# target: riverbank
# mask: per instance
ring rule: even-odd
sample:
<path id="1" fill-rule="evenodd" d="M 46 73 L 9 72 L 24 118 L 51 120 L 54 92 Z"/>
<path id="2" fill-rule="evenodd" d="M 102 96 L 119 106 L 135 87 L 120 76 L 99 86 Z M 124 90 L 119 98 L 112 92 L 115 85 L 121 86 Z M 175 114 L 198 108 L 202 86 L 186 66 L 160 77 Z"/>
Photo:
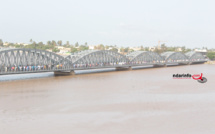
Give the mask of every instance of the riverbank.
<path id="1" fill-rule="evenodd" d="M 215 62 L 215 61 L 208 61 L 204 63 L 207 64 L 213 64 L 214 66 Z"/>

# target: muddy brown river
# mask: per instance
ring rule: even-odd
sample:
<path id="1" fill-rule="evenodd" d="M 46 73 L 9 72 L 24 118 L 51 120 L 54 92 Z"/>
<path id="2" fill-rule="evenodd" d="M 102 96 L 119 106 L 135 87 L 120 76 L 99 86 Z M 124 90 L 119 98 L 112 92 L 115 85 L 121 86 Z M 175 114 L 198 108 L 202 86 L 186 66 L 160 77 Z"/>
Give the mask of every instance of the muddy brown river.
<path id="1" fill-rule="evenodd" d="M 209 65 L 203 64 L 201 65 L 194 65 L 154 68 L 141 69 L 129 71 L 118 71 L 106 70 L 107 72 L 100 72 L 97 70 L 81 72 L 76 72 L 78 75 L 68 76 L 60 76 L 56 77 L 51 73 L 29 74 L 0 76 L 0 134 L 215 134 L 215 65 Z M 184 74 L 201 74 L 209 80 L 205 83 L 200 83 L 192 79 L 173 79 L 172 74 Z"/>

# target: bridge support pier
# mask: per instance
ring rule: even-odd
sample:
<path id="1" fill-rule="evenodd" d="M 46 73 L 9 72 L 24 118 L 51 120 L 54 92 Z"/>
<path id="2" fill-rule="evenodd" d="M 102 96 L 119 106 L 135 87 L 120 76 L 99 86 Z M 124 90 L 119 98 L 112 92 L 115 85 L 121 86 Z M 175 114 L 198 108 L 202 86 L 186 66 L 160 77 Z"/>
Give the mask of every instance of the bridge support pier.
<path id="1" fill-rule="evenodd" d="M 152 66 L 155 68 L 164 67 L 165 67 L 165 64 L 161 65 L 156 64 Z"/>
<path id="2" fill-rule="evenodd" d="M 180 63 L 177 65 L 189 65 L 189 61 L 188 63 Z"/>
<path id="3" fill-rule="evenodd" d="M 205 62 L 206 61 L 200 62 L 202 61 L 198 62 L 190 62 L 189 66 L 190 65 L 195 64 L 204 64 Z"/>
<path id="4" fill-rule="evenodd" d="M 74 70 L 70 70 L 72 71 L 65 72 L 59 71 L 55 71 L 54 74 L 56 76 L 62 76 L 71 75 L 75 75 L 75 74 Z"/>
<path id="5" fill-rule="evenodd" d="M 128 70 L 132 70 L 132 69 L 131 65 L 130 67 L 116 67 L 116 71 L 121 71 Z"/>

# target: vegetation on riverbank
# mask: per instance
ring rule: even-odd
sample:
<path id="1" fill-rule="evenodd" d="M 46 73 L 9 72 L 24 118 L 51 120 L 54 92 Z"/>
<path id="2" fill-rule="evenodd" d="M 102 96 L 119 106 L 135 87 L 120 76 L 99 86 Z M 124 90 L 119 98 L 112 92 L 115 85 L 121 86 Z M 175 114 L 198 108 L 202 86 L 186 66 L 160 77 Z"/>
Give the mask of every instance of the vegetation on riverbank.
<path id="1" fill-rule="evenodd" d="M 215 52 L 208 52 L 207 55 L 207 57 L 211 60 L 215 60 Z"/>
<path id="2" fill-rule="evenodd" d="M 167 46 L 164 44 L 159 45 L 161 46 L 151 47 L 145 47 L 141 46 L 135 47 L 119 47 L 115 45 L 105 45 L 101 44 L 93 46 L 88 45 L 87 41 L 83 44 L 79 45 L 78 41 L 74 44 L 72 44 L 68 41 L 67 40 L 64 44 L 62 40 L 55 41 L 55 40 L 45 42 L 47 43 L 40 42 L 36 42 L 31 39 L 30 38 L 29 44 L 19 43 L 15 43 L 5 42 L 6 45 L 4 45 L 4 43 L 2 39 L 0 39 L 0 47 L 19 48 L 24 48 L 35 49 L 46 50 L 51 51 L 57 53 L 61 51 L 60 49 L 67 49 L 63 52 L 73 53 L 79 51 L 81 51 L 91 49 L 104 50 L 108 50 L 116 52 L 120 52 L 122 54 L 126 54 L 130 52 L 137 51 L 152 51 L 156 52 L 160 54 L 164 52 L 171 51 L 180 52 L 185 53 L 189 51 L 194 51 L 195 49 L 186 48 L 185 46 L 177 47 Z M 207 51 L 207 57 L 211 60 L 215 60 L 215 50 L 213 49 L 208 49 L 205 47 L 201 48 Z"/>
<path id="3" fill-rule="evenodd" d="M 211 64 L 215 65 L 215 61 L 209 61 L 205 62 L 205 64 Z"/>

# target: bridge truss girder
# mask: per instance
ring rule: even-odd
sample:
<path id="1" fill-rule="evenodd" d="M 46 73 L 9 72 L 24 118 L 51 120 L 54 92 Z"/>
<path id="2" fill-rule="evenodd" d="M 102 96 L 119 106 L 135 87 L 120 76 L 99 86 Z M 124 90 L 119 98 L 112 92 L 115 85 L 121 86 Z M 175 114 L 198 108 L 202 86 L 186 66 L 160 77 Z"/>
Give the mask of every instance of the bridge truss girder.
<path id="1" fill-rule="evenodd" d="M 79 69 L 91 68 L 114 67 L 129 67 L 137 65 L 144 65 L 149 64 L 158 65 L 162 65 L 170 63 L 176 63 L 183 64 L 193 60 L 205 58 L 200 53 L 190 52 L 185 55 L 185 54 L 178 52 L 165 52 L 160 55 L 154 52 L 138 51 L 133 52 L 126 55 L 126 56 L 113 51 L 103 50 L 87 50 L 74 53 L 69 56 L 65 58 L 64 57 L 51 52 L 41 50 L 29 49 L 5 49 L 0 51 L 0 73 L 4 74 L 14 72 L 19 70 L 18 66 L 25 67 L 30 66 L 28 67 L 35 66 L 44 66 L 44 67 L 49 65 L 49 70 L 42 70 L 36 69 L 32 71 L 68 71 Z M 27 69 L 23 71 L 31 71 Z M 16 67 L 15 70 L 11 68 Z M 23 70 L 21 68 L 21 73 Z"/>
<path id="2" fill-rule="evenodd" d="M 61 56 L 51 52 L 41 50 L 27 49 L 10 49 L 6 50 L 1 50 L 0 53 L 0 64 L 3 68 L 3 66 L 7 67 L 20 66 L 34 66 L 41 65 L 39 66 L 46 65 L 55 65 L 62 64 L 63 66 L 68 68 L 71 65 L 68 63 L 69 62 L 64 60 L 64 57 Z"/>
<path id="3" fill-rule="evenodd" d="M 129 61 L 126 57 L 126 56 L 120 54 L 112 51 L 104 50 L 85 50 L 87 51 L 78 52 L 71 55 L 65 58 L 68 60 L 73 64 L 73 68 L 77 68 L 77 66 L 81 66 L 83 68 L 90 67 L 107 66 L 115 66 L 113 65 L 120 66 L 125 65 L 129 63 Z"/>
<path id="4" fill-rule="evenodd" d="M 184 54 L 180 52 L 165 52 L 160 55 L 163 56 L 163 58 L 164 58 L 166 63 L 184 63 L 185 64 L 189 62 L 189 61 L 188 57 Z"/>
<path id="5" fill-rule="evenodd" d="M 190 63 L 191 62 L 199 62 L 203 61 L 204 63 L 205 59 L 205 57 L 199 52 L 191 51 L 184 54 L 189 58 Z"/>
<path id="6" fill-rule="evenodd" d="M 164 64 L 164 59 L 158 54 L 154 52 L 148 51 L 135 51 L 133 52 L 132 52 L 126 55 L 128 59 L 129 59 L 131 64 Z"/>

